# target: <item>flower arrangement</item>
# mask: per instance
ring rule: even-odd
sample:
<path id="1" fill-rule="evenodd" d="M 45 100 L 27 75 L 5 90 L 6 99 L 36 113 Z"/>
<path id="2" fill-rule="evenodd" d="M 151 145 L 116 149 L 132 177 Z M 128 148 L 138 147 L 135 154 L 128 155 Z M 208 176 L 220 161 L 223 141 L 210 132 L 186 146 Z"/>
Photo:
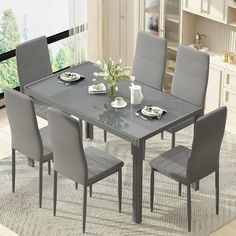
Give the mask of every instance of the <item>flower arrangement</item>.
<path id="1" fill-rule="evenodd" d="M 116 96 L 117 90 L 117 85 L 118 81 L 128 78 L 129 79 L 132 81 L 134 81 L 135 77 L 131 75 L 132 67 L 122 66 L 122 61 L 120 58 L 116 58 L 114 61 L 112 58 L 107 59 L 109 60 L 98 60 L 95 65 L 96 66 L 102 70 L 101 72 L 94 72 L 94 74 L 92 74 L 96 77 L 101 77 L 105 80 L 107 81 L 108 87 L 108 94 L 111 96 Z"/>

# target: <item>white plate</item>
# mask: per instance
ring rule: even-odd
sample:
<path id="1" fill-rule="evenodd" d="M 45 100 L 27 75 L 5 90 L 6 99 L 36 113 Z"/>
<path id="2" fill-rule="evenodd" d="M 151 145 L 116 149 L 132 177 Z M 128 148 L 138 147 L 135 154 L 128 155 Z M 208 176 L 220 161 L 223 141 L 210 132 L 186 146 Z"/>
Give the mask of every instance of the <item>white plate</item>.
<path id="1" fill-rule="evenodd" d="M 141 111 L 143 115 L 149 116 L 150 117 L 161 116 L 163 114 L 164 110 L 156 106 L 153 106 L 149 107 L 145 106 Z"/>
<path id="2" fill-rule="evenodd" d="M 111 106 L 114 108 L 123 108 L 127 106 L 127 102 L 124 101 L 123 104 L 118 106 L 114 100 L 112 103 L 111 101 Z"/>
<path id="3" fill-rule="evenodd" d="M 60 79 L 67 82 L 70 82 L 79 80 L 81 76 L 80 75 L 80 74 L 72 72 L 65 72 L 60 75 Z"/>
<path id="4" fill-rule="evenodd" d="M 98 84 L 96 84 L 88 86 L 88 93 L 91 94 L 97 94 L 102 93 L 100 94 L 106 93 L 106 86 L 102 83 Z"/>

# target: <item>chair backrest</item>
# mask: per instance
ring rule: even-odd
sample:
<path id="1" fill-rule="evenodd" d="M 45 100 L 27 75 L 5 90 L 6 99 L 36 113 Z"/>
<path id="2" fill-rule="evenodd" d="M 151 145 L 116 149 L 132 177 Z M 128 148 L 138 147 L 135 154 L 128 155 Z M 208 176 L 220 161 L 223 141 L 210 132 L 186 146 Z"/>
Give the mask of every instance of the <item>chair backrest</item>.
<path id="1" fill-rule="evenodd" d="M 163 84 L 164 80 L 166 63 L 167 43 L 165 39 L 159 37 L 149 33 L 145 32 L 139 32 L 137 37 L 136 48 L 133 66 L 133 73 L 136 78 L 136 80 L 153 87 L 157 89 L 162 90 L 163 88 Z"/>
<path id="2" fill-rule="evenodd" d="M 88 179 L 88 170 L 87 163 L 83 148 L 82 142 L 82 138 L 78 121 L 62 112 L 51 107 L 48 111 L 48 115 L 49 131 L 51 139 L 53 153 L 54 159 L 54 169 L 66 177 L 71 179 L 81 184 L 86 184 Z"/>
<path id="3" fill-rule="evenodd" d="M 20 152 L 25 155 L 37 161 L 41 160 L 43 153 L 43 146 L 41 136 L 39 131 L 34 108 L 33 102 L 31 98 L 19 92 L 12 89 L 5 89 L 4 93 L 6 105 L 6 109 L 11 131 L 12 147 Z"/>
<path id="4" fill-rule="evenodd" d="M 226 120 L 227 111 L 227 107 L 222 107 L 217 109 L 198 119 L 196 123 L 193 142 L 190 157 L 187 168 L 187 176 L 192 183 L 210 174 L 215 171 L 219 168 L 219 157 L 220 149 L 224 133 Z"/>
<path id="5" fill-rule="evenodd" d="M 21 92 L 25 93 L 24 92 L 24 86 L 52 74 L 52 70 L 50 60 L 49 52 L 47 42 L 46 36 L 42 36 L 35 39 L 30 40 L 18 45 L 16 48 L 16 53 L 17 67 L 20 84 Z"/>
<path id="6" fill-rule="evenodd" d="M 209 70 L 209 56 L 208 54 L 186 46 L 180 45 L 177 52 L 176 65 L 172 83 L 171 90 L 171 94 L 182 99 L 200 107 L 204 107 L 206 91 L 207 87 Z"/>

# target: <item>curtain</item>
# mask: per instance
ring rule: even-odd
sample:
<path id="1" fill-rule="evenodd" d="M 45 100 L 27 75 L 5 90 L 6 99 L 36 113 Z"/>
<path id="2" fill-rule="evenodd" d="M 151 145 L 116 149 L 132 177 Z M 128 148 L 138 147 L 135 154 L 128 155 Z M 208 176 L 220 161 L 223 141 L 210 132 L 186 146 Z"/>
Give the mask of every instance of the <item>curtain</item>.
<path id="1" fill-rule="evenodd" d="M 87 0 L 69 0 L 69 21 L 70 35 L 69 39 L 70 43 L 70 51 L 71 65 L 79 64 L 88 59 L 88 49 L 87 51 L 88 45 L 87 47 L 88 41 L 88 33 L 87 28 L 88 30 L 87 4 Z"/>
<path id="2" fill-rule="evenodd" d="M 87 6 L 88 26 L 88 59 L 91 61 L 95 61 L 99 59 L 102 59 L 103 55 L 103 36 L 102 38 L 103 32 L 103 0 L 87 0 L 88 8 Z"/>
<path id="3" fill-rule="evenodd" d="M 70 43 L 71 47 L 70 51 L 71 57 L 71 64 L 77 64 L 82 62 L 86 60 L 95 61 L 102 58 L 103 52 L 102 54 L 103 49 L 102 47 L 103 43 L 102 34 L 102 14 L 103 0 L 69 0 L 69 11 L 70 35 Z"/>

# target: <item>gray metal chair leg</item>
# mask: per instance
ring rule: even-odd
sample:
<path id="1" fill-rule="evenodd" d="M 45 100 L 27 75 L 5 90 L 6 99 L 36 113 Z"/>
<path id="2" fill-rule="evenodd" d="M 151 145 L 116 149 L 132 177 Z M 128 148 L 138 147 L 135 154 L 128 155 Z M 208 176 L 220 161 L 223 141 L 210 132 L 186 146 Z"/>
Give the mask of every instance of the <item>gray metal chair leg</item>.
<path id="1" fill-rule="evenodd" d="M 12 191 L 14 194 L 15 190 L 15 150 L 16 149 L 12 148 Z"/>
<path id="2" fill-rule="evenodd" d="M 191 185 L 189 184 L 187 184 L 187 208 L 188 224 L 188 230 L 190 233 L 191 229 Z"/>
<path id="3" fill-rule="evenodd" d="M 75 182 L 75 189 L 78 190 L 78 184 L 79 183 Z"/>
<path id="4" fill-rule="evenodd" d="M 118 172 L 118 192 L 119 206 L 119 212 L 121 212 L 122 204 L 122 168 L 120 168 Z"/>
<path id="5" fill-rule="evenodd" d="M 179 196 L 181 196 L 182 185 L 179 181 Z"/>
<path id="6" fill-rule="evenodd" d="M 150 204 L 151 212 L 153 212 L 153 208 L 154 196 L 154 170 L 152 167 L 151 171 L 150 186 Z"/>
<path id="7" fill-rule="evenodd" d="M 86 221 L 86 216 L 87 202 L 87 187 L 88 186 L 84 185 L 84 189 L 83 200 L 83 233 L 85 233 Z"/>
<path id="8" fill-rule="evenodd" d="M 57 197 L 57 171 L 54 170 L 54 182 L 53 187 L 54 185 L 53 192 L 53 215 L 56 216 L 56 211 Z"/>
<path id="9" fill-rule="evenodd" d="M 107 131 L 104 130 L 104 142 L 107 142 Z"/>
<path id="10" fill-rule="evenodd" d="M 43 188 L 42 190 L 43 180 L 43 163 L 41 162 L 39 162 L 39 206 L 41 209 L 42 205 L 42 194 Z"/>
<path id="11" fill-rule="evenodd" d="M 218 216 L 219 210 L 219 168 L 216 172 L 215 170 L 215 181 L 216 195 L 216 213 Z"/>
<path id="12" fill-rule="evenodd" d="M 48 163 L 48 175 L 51 175 L 51 160 L 49 160 Z"/>
<path id="13" fill-rule="evenodd" d="M 164 132 L 165 131 L 161 132 L 161 138 L 163 141 L 164 137 Z"/>
<path id="14" fill-rule="evenodd" d="M 171 145 L 173 149 L 175 146 L 175 131 L 172 131 L 172 144 Z"/>
<path id="15" fill-rule="evenodd" d="M 89 186 L 90 197 L 92 197 L 92 185 Z"/>

